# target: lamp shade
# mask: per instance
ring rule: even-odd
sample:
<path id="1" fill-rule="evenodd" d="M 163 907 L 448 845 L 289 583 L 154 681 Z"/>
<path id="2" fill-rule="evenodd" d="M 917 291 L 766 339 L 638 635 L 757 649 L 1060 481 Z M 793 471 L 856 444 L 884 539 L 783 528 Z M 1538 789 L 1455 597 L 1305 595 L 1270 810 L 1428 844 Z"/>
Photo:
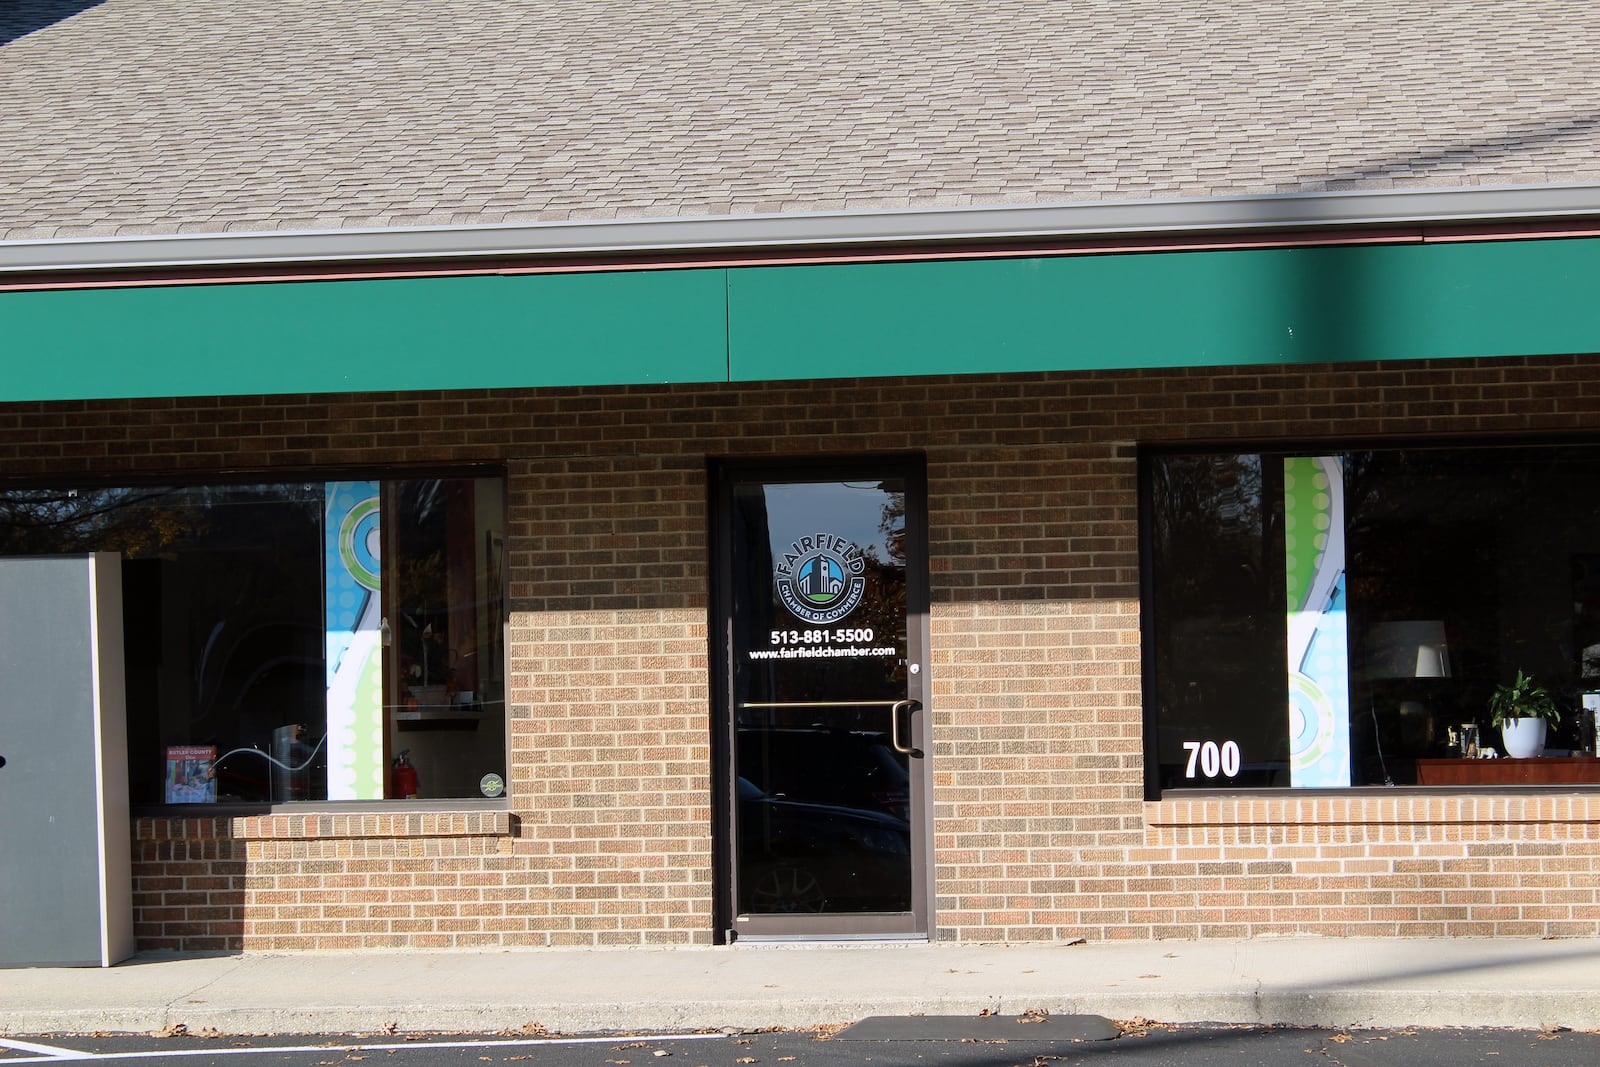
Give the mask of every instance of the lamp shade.
<path id="1" fill-rule="evenodd" d="M 1451 675 L 1444 623 L 1439 620 L 1403 620 L 1377 623 L 1370 628 L 1366 645 L 1369 677 L 1379 679 L 1422 678 L 1443 678 Z"/>

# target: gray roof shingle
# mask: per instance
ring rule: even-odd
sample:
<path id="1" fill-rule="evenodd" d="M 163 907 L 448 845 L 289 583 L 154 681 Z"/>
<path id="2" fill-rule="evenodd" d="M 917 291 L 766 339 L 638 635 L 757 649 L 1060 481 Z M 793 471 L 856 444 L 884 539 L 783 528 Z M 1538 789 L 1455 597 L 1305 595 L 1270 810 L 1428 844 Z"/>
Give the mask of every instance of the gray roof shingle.
<path id="1" fill-rule="evenodd" d="M 1143 0 L 989 0 L 985 3 L 703 0 L 329 2 L 325 0 L 106 0 L 100 4 L 25 0 L 0 7 L 0 239 L 1058 202 L 1410 186 L 1441 187 L 1600 180 L 1600 4 L 1559 0 L 1278 0 L 1268 3 Z"/>

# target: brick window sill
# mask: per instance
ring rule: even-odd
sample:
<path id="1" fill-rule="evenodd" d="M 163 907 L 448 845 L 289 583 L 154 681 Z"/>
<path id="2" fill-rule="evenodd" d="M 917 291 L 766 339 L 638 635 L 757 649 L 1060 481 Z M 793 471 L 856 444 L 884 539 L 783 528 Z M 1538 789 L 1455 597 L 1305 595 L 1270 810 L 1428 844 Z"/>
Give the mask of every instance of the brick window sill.
<path id="1" fill-rule="evenodd" d="M 465 810 L 340 813 L 314 812 L 236 817 L 231 820 L 231 836 L 237 840 L 316 840 L 436 837 L 509 837 L 515 833 L 514 817 L 508 810 Z"/>
<path id="2" fill-rule="evenodd" d="M 1566 823 L 1600 823 L 1600 793 L 1550 793 L 1532 794 L 1476 794 L 1373 796 L 1244 797 L 1240 796 L 1167 799 L 1144 803 L 1145 824 L 1152 829 L 1294 826 L 1309 827 L 1345 826 Z"/>

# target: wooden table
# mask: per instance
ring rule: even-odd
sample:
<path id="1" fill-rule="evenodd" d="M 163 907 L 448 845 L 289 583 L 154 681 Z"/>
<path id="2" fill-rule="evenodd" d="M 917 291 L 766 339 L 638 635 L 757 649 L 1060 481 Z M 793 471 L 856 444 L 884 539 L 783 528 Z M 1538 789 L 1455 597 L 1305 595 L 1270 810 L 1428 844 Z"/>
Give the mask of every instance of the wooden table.
<path id="1" fill-rule="evenodd" d="M 1600 758 L 1586 757 L 1550 757 L 1522 759 L 1505 758 L 1485 759 L 1449 758 L 1439 759 L 1417 759 L 1416 766 L 1418 784 L 1439 786 L 1600 784 Z"/>

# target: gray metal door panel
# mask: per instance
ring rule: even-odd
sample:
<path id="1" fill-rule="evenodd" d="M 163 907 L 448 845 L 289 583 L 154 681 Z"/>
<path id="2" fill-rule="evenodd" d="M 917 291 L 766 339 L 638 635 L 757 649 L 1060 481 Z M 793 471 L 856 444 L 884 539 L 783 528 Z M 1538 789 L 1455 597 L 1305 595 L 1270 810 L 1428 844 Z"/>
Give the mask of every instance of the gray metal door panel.
<path id="1" fill-rule="evenodd" d="M 61 964 L 110 965 L 132 952 L 131 884 L 121 643 L 120 570 L 115 554 L 87 556 L 0 559 L 0 760 L 0 965 Z"/>

